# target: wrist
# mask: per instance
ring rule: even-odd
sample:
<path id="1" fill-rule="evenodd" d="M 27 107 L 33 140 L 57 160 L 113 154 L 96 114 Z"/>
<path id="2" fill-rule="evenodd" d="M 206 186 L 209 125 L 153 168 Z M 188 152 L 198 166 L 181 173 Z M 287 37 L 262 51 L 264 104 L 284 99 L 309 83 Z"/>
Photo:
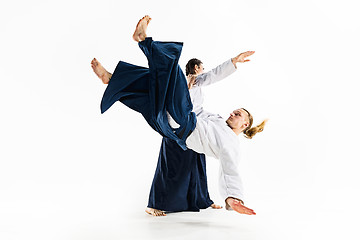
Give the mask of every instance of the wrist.
<path id="1" fill-rule="evenodd" d="M 235 58 L 231 58 L 231 60 L 235 68 L 237 68 L 236 64 L 237 62 Z"/>
<path id="2" fill-rule="evenodd" d="M 229 197 L 225 199 L 225 209 L 228 210 L 232 210 L 232 208 L 229 203 L 229 200 L 232 198 L 230 197 Z"/>

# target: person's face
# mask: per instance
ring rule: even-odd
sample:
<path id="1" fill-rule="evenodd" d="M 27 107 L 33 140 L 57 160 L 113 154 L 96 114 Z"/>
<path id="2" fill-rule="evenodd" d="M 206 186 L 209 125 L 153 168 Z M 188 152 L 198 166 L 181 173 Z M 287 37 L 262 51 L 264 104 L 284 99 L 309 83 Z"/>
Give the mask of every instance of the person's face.
<path id="1" fill-rule="evenodd" d="M 229 128 L 242 130 L 245 129 L 249 124 L 249 118 L 248 114 L 245 110 L 241 109 L 237 109 L 232 112 L 229 117 L 226 121 L 226 123 L 231 127 Z"/>
<path id="2" fill-rule="evenodd" d="M 198 75 L 203 73 L 204 72 L 204 68 L 202 64 L 198 65 L 195 65 L 195 74 Z"/>

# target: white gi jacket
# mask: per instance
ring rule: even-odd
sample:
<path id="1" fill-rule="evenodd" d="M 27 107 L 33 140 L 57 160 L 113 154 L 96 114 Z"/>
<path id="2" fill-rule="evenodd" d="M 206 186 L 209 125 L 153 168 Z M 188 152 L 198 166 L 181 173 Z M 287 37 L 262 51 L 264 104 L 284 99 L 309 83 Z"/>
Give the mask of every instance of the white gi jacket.
<path id="1" fill-rule="evenodd" d="M 243 200 L 243 188 L 241 179 L 238 170 L 238 163 L 240 159 L 240 153 L 238 136 L 228 127 L 224 119 L 217 114 L 206 112 L 202 107 L 204 99 L 201 87 L 217 82 L 228 76 L 236 71 L 236 68 L 230 59 L 212 70 L 197 77 L 193 86 L 189 91 L 193 106 L 193 110 L 197 116 L 197 122 L 196 127 L 187 139 L 186 142 L 187 147 L 199 153 L 203 153 L 208 156 L 216 158 L 220 160 L 219 188 L 221 196 L 225 199 L 228 197 L 238 198 Z"/>
<path id="2" fill-rule="evenodd" d="M 197 77 L 193 86 L 189 91 L 193 107 L 193 112 L 195 112 L 197 119 L 196 127 L 186 140 L 186 144 L 188 148 L 200 153 L 216 158 L 220 160 L 219 179 L 219 187 L 221 196 L 225 199 L 228 197 L 232 197 L 243 200 L 243 191 L 242 182 L 238 170 L 238 164 L 240 156 L 239 141 L 237 136 L 220 115 L 211 113 L 204 110 L 202 106 L 204 99 L 201 87 L 217 82 L 237 71 L 231 59 L 208 72 L 202 74 Z M 170 124 L 172 128 L 178 128 L 180 125 L 175 122 L 172 117 L 168 114 L 169 125 Z"/>
<path id="3" fill-rule="evenodd" d="M 239 141 L 238 137 L 226 123 L 224 119 L 219 116 L 214 115 L 206 118 L 199 117 L 197 120 L 196 127 L 186 140 L 186 144 L 188 148 L 200 153 L 216 158 L 220 160 L 220 170 L 219 183 L 220 193 L 223 198 L 232 197 L 243 200 L 243 188 L 241 179 L 238 170 L 238 163 L 240 159 L 240 154 Z"/>

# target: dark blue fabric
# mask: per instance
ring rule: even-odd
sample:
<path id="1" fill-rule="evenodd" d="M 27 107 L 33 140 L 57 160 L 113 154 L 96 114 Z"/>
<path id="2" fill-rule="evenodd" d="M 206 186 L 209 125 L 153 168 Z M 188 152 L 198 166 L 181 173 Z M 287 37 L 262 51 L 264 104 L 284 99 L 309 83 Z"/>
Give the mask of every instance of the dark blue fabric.
<path id="1" fill-rule="evenodd" d="M 196 115 L 192 112 L 192 105 L 187 85 L 186 78 L 178 64 L 183 44 L 176 42 L 163 42 L 153 41 L 152 38 L 147 38 L 138 44 L 148 59 L 149 68 L 141 67 L 120 61 L 117 66 L 104 93 L 101 104 L 101 112 L 103 113 L 113 105 L 118 100 L 134 110 L 141 113 L 152 128 L 163 136 L 173 139 L 182 149 L 187 150 L 185 142 L 187 137 L 195 127 L 196 123 Z M 170 113 L 173 118 L 181 127 L 174 132 L 168 123 L 166 111 Z"/>
<path id="2" fill-rule="evenodd" d="M 157 42 L 147 37 L 144 41 L 140 42 L 139 46 L 148 59 L 149 68 L 141 67 L 120 61 L 117 66 L 104 93 L 101 104 L 101 112 L 103 113 L 119 100 L 132 109 L 142 114 L 151 127 L 163 136 L 169 137 L 163 139 L 156 171 L 149 199 L 149 207 L 173 212 L 180 211 L 198 211 L 209 206 L 213 203 L 209 197 L 207 186 L 205 156 L 190 150 L 186 150 L 185 139 L 196 126 L 196 117 L 192 110 L 192 105 L 185 76 L 178 65 L 178 61 L 182 50 L 182 43 L 168 42 Z M 169 126 L 166 111 L 170 113 L 176 122 L 180 124 L 180 128 L 175 131 Z"/>
<path id="3" fill-rule="evenodd" d="M 198 211 L 209 207 L 213 202 L 209 196 L 207 184 L 206 168 L 205 155 L 197 153 L 189 149 L 185 151 L 180 148 L 176 142 L 168 138 L 163 138 L 159 155 L 158 163 L 149 196 L 148 207 L 169 212 L 188 211 Z"/>

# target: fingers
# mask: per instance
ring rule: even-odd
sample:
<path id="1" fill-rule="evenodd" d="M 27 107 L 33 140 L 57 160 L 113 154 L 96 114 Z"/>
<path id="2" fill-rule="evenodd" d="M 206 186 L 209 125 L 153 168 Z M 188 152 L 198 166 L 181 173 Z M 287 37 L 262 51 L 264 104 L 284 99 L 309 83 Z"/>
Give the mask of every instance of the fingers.
<path id="1" fill-rule="evenodd" d="M 254 51 L 247 51 L 243 53 L 242 52 L 243 56 L 247 57 L 252 55 L 256 52 Z"/>
<path id="2" fill-rule="evenodd" d="M 254 210 L 251 209 L 244 206 L 242 206 L 246 209 L 244 209 L 244 213 L 248 215 L 256 215 L 256 212 L 255 214 Z"/>
<path id="3" fill-rule="evenodd" d="M 234 200 L 234 206 L 232 206 L 233 209 L 238 212 L 242 214 L 252 215 L 256 215 L 256 213 L 251 209 L 241 204 L 240 201 L 236 201 L 236 203 Z"/>
<path id="4" fill-rule="evenodd" d="M 249 215 L 256 215 L 255 211 L 249 208 L 247 208 L 243 209 L 243 211 L 241 213 Z"/>
<path id="5" fill-rule="evenodd" d="M 244 59 L 254 54 L 256 52 L 252 51 L 248 51 L 243 53 L 242 52 L 241 56 L 244 60 L 244 62 L 251 61 L 247 59 L 246 60 Z"/>
<path id="6" fill-rule="evenodd" d="M 253 209 L 252 209 L 245 207 L 245 214 L 252 215 L 256 215 L 256 214 Z"/>
<path id="7" fill-rule="evenodd" d="M 254 51 L 247 51 L 242 53 L 241 53 L 236 57 L 248 57 L 254 54 L 256 52 Z"/>
<path id="8" fill-rule="evenodd" d="M 254 51 L 247 51 L 242 53 L 241 53 L 236 57 L 234 58 L 235 62 L 240 62 L 242 63 L 251 61 L 248 59 L 244 59 L 254 54 L 256 52 Z"/>

